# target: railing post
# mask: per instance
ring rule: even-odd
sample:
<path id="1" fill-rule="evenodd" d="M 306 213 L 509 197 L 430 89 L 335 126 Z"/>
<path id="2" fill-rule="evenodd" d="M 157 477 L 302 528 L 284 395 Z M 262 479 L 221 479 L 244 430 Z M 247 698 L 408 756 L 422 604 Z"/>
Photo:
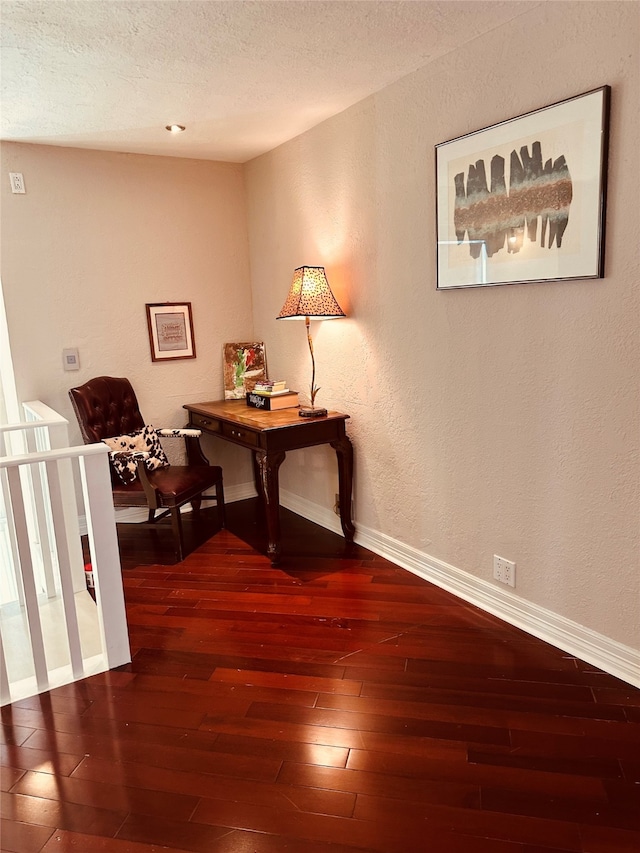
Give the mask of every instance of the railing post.
<path id="1" fill-rule="evenodd" d="M 108 447 L 102 444 L 104 451 L 85 455 L 79 458 L 88 528 L 88 533 L 94 571 L 98 616 L 104 649 L 109 669 L 131 661 L 120 567 L 120 561 L 115 523 L 115 514 L 111 493 L 109 468 L 107 459 Z M 98 449 L 98 445 L 89 445 L 93 448 Z"/>

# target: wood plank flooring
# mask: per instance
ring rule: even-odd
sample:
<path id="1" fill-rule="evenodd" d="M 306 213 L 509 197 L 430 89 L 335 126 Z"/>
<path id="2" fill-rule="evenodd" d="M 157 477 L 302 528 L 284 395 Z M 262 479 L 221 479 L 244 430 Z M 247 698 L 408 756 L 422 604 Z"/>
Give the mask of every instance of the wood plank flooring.
<path id="1" fill-rule="evenodd" d="M 263 531 L 255 500 L 229 505 L 229 525 L 176 566 L 153 565 L 165 535 L 131 529 L 120 537 L 133 663 L 3 708 L 2 850 L 17 853 L 215 853 L 586 853 L 636 853 L 640 848 L 640 691 L 507 625 L 359 547 L 283 510 L 285 560 L 275 569 L 261 552 Z M 203 536 L 198 524 L 190 533 Z"/>

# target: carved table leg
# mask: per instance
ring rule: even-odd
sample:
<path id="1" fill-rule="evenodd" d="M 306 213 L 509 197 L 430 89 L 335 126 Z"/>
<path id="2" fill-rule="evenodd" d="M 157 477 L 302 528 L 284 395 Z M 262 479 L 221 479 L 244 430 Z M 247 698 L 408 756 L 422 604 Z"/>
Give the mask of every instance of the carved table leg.
<path id="1" fill-rule="evenodd" d="M 258 458 L 258 452 L 252 454 L 252 464 L 254 479 L 254 483 L 259 500 L 259 510 L 261 514 L 265 512 L 266 502 L 263 481 Z"/>
<path id="2" fill-rule="evenodd" d="M 348 542 L 353 542 L 355 531 L 355 527 L 351 518 L 351 506 L 353 475 L 353 447 L 349 438 L 345 435 L 338 440 L 331 442 L 331 446 L 335 449 L 337 457 L 339 481 L 339 504 L 341 524 L 345 538 Z"/>
<path id="3" fill-rule="evenodd" d="M 271 560 L 271 565 L 276 565 L 280 561 L 282 549 L 280 528 L 279 499 L 279 483 L 278 476 L 279 468 L 285 457 L 285 453 L 281 452 L 268 454 L 259 450 L 255 455 L 260 475 L 260 490 L 264 498 L 267 524 L 268 544 L 267 553 Z"/>

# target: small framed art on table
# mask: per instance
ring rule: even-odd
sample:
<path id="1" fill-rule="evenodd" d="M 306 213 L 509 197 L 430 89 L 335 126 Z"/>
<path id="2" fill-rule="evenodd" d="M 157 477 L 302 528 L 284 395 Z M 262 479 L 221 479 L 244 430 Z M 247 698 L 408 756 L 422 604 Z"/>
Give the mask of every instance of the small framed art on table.
<path id="1" fill-rule="evenodd" d="M 147 318 L 152 361 L 156 362 L 175 359 L 188 359 L 196 357 L 192 315 L 190 302 L 182 303 L 164 303 L 146 304 Z"/>
<path id="2" fill-rule="evenodd" d="M 257 381 L 266 379 L 266 361 L 265 346 L 263 342 L 230 342 L 224 344 L 223 351 L 224 390 L 225 400 L 240 399 L 244 400 L 247 393 L 252 391 Z"/>
<path id="3" fill-rule="evenodd" d="M 603 87 L 440 144 L 436 148 L 437 224 L 437 290 L 443 289 L 604 277 L 604 235 L 610 86 Z"/>

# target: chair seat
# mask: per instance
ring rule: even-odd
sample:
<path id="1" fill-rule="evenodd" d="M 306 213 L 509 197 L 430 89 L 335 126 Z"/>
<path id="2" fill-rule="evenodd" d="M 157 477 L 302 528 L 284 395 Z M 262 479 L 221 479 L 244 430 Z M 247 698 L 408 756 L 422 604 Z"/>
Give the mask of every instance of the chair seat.
<path id="1" fill-rule="evenodd" d="M 147 473 L 152 486 L 157 490 L 160 501 L 160 505 L 165 507 L 182 505 L 197 497 L 205 491 L 215 486 L 222 481 L 222 468 L 218 466 L 171 466 Z M 114 505 L 118 506 L 147 505 L 147 498 L 139 478 L 129 484 L 119 484 L 113 486 Z"/>
<path id="2" fill-rule="evenodd" d="M 158 491 L 164 505 L 168 506 L 182 504 L 201 494 L 206 490 L 213 487 L 222 480 L 222 468 L 218 466 L 172 466 L 149 473 L 149 481 Z"/>

